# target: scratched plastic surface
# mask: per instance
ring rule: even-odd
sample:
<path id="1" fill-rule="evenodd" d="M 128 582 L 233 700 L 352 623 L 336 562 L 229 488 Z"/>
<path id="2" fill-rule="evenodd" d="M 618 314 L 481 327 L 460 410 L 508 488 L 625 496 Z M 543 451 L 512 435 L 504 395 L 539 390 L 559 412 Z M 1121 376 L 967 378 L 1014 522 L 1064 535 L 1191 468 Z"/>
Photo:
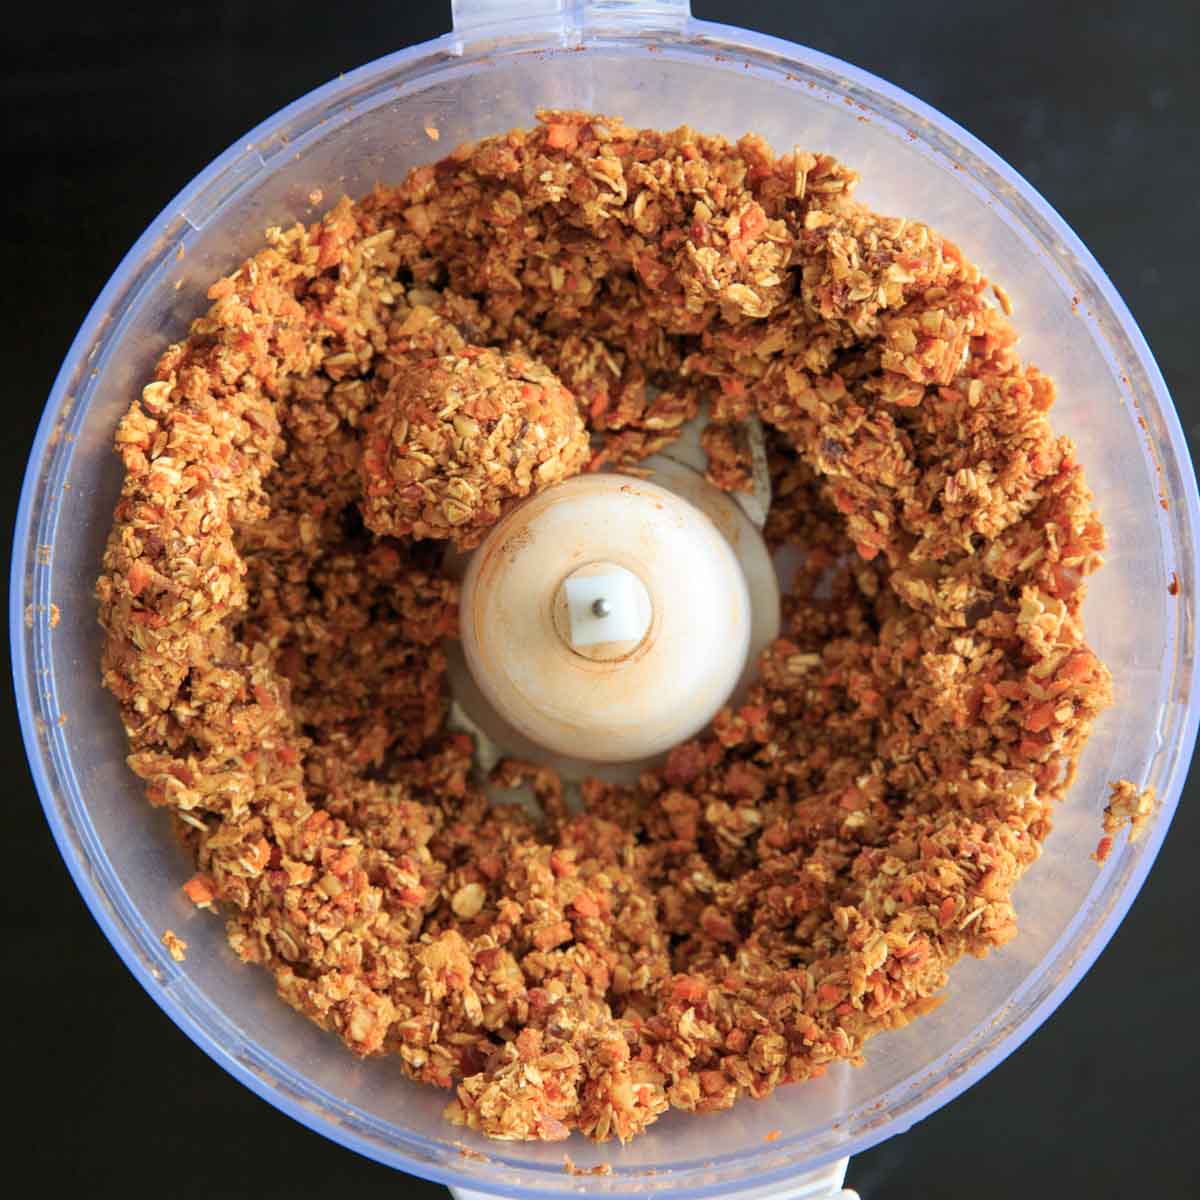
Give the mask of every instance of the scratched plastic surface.
<path id="1" fill-rule="evenodd" d="M 35 779 L 66 862 L 107 936 L 152 997 L 217 1061 L 277 1106 L 337 1141 L 407 1171 L 480 1190 L 526 1196 L 592 1193 L 710 1195 L 766 1184 L 881 1141 L 946 1101 L 1014 1049 L 1059 1002 L 1104 945 L 1149 869 L 1178 797 L 1193 744 L 1196 486 L 1173 407 L 1138 329 L 1096 264 L 1047 204 L 984 147 L 918 101 L 843 63 L 773 39 L 690 20 L 685 6 L 537 2 L 505 24 L 505 4 L 457 4 L 458 33 L 375 62 L 300 100 L 243 139 L 187 188 L 134 247 L 98 301 L 66 358 L 33 451 L 16 534 L 11 619 L 17 692 Z M 277 1000 L 267 974 L 239 966 L 225 945 L 220 923 L 192 909 L 178 891 L 188 866 L 125 768 L 118 715 L 96 680 L 99 642 L 90 595 L 121 475 L 110 445 L 113 428 L 163 348 L 203 309 L 206 284 L 260 244 L 265 227 L 313 217 L 309 192 L 359 194 L 465 141 L 529 122 L 537 106 L 581 107 L 664 128 L 680 123 L 733 136 L 753 128 L 783 151 L 796 144 L 837 154 L 863 173 L 861 196 L 880 211 L 921 217 L 946 234 L 1011 293 L 1026 356 L 1061 382 L 1056 426 L 1074 437 L 1111 535 L 1109 562 L 1087 605 L 1089 636 L 1116 676 L 1116 706 L 1100 723 L 1044 855 L 1016 892 L 1022 936 L 988 961 L 961 964 L 938 1013 L 870 1043 L 867 1064 L 706 1119 L 670 1114 L 630 1146 L 490 1144 L 442 1123 L 445 1094 L 408 1083 L 388 1059 L 360 1062 Z M 1108 779 L 1155 783 L 1163 802 L 1152 828 L 1135 847 L 1120 844 L 1103 870 L 1091 863 Z M 157 941 L 170 926 L 191 944 L 186 963 L 174 964 Z M 562 1173 L 564 1149 L 580 1168 L 609 1163 L 613 1174 L 580 1179 Z M 44 616 L 51 601 L 64 617 L 51 635 Z"/>

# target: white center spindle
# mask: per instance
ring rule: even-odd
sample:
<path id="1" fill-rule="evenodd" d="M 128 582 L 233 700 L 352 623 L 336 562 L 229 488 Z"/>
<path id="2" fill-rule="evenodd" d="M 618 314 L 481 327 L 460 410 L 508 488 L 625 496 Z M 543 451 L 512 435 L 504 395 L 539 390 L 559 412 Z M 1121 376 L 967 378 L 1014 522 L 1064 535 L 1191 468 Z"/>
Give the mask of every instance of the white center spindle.
<path id="1" fill-rule="evenodd" d="M 729 697 L 745 668 L 751 628 L 750 600 L 738 558 L 710 518 L 676 494 L 643 480 L 612 474 L 579 475 L 537 495 L 504 517 L 472 557 L 463 584 L 460 624 L 464 656 L 481 693 L 500 716 L 527 738 L 554 753 L 592 762 L 630 762 L 659 754 L 699 732 Z"/>

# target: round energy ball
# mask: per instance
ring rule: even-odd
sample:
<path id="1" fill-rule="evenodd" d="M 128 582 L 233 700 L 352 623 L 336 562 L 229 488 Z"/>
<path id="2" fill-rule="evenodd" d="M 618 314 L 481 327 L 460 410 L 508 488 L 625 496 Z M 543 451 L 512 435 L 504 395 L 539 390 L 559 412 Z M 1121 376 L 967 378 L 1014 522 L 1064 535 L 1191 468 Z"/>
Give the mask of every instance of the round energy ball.
<path id="1" fill-rule="evenodd" d="M 506 504 L 579 472 L 589 460 L 589 437 L 573 396 L 547 368 L 525 355 L 471 347 L 460 353 L 424 360 L 399 370 L 367 422 L 361 465 L 363 491 L 360 507 L 365 526 L 378 535 L 452 539 L 460 549 L 472 549 L 502 514 Z"/>

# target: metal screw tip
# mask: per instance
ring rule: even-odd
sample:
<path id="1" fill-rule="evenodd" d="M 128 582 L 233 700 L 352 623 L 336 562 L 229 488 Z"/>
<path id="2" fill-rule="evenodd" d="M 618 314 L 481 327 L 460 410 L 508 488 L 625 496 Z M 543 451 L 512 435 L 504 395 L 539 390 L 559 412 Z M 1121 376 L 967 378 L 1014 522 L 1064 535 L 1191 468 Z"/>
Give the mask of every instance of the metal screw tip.
<path id="1" fill-rule="evenodd" d="M 593 603 L 591 607 L 593 614 L 598 618 L 604 618 L 611 614 L 611 607 L 608 601 L 603 597 L 598 597 Z"/>

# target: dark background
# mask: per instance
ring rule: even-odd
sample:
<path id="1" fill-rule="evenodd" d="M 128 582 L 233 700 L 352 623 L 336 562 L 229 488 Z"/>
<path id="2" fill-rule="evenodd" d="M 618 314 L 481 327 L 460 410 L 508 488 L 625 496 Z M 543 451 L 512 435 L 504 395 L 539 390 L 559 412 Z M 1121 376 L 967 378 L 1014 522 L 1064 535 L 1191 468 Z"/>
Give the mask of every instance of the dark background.
<path id="1" fill-rule="evenodd" d="M 6 19 L 0 141 L 4 174 L 0 235 L 8 426 L 3 435 L 3 525 L 11 529 L 27 448 L 58 365 L 92 301 L 126 249 L 181 186 L 260 119 L 340 72 L 449 28 L 448 2 L 405 5 L 261 0 L 256 3 L 98 5 L 65 21 L 56 6 L 24 6 Z M 1193 446 L 1200 437 L 1197 379 L 1197 125 L 1199 8 L 1192 0 L 1095 3 L 933 1 L 860 4 L 694 2 L 695 14 L 802 42 L 868 69 L 912 92 L 964 125 L 1032 181 L 1089 245 L 1129 304 L 1159 359 Z M 441 1190 L 353 1155 L 285 1118 L 232 1080 L 179 1033 L 129 976 L 85 910 L 51 842 L 27 769 L 8 692 L 0 698 L 0 768 L 12 786 L 2 845 L 0 992 L 5 1015 L 8 1158 L 52 1195 L 119 1196 L 154 1181 L 170 1197 L 437 1196 Z M 1084 982 L 1023 1048 L 971 1090 L 906 1134 L 852 1160 L 848 1181 L 868 1199 L 1183 1196 L 1195 1194 L 1197 962 L 1195 926 L 1198 816 L 1195 775 L 1159 860 L 1132 913 Z"/>

